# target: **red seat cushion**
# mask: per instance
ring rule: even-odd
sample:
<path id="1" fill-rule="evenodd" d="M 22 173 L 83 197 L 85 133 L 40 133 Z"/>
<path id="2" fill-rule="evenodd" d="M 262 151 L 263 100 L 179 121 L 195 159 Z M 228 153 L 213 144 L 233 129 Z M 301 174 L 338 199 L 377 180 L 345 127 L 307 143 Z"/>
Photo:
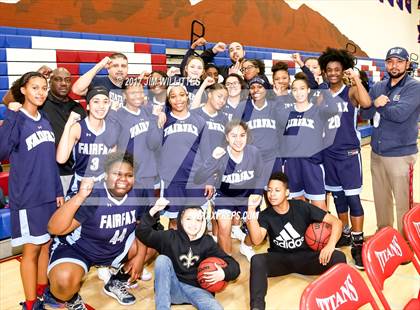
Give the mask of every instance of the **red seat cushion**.
<path id="1" fill-rule="evenodd" d="M 404 310 L 416 310 L 420 309 L 420 300 L 415 298 L 412 299 L 408 302 L 404 308 Z"/>
<path id="2" fill-rule="evenodd" d="M 9 172 L 0 172 L 0 187 L 3 191 L 3 193 L 6 197 L 8 194 L 8 184 Z"/>

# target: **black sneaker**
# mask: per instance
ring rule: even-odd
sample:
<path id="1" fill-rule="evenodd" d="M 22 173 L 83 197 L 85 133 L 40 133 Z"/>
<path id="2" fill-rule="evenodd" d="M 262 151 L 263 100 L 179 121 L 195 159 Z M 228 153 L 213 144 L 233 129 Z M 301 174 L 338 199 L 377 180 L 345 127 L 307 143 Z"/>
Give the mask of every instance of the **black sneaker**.
<path id="1" fill-rule="evenodd" d="M 355 263 L 355 267 L 360 270 L 364 270 L 364 268 L 362 258 L 362 246 L 358 245 L 354 246 L 352 246 L 351 250 L 351 254 L 353 258 Z"/>
<path id="2" fill-rule="evenodd" d="M 105 285 L 103 289 L 106 294 L 114 298 L 122 305 L 130 305 L 135 304 L 136 300 L 135 296 L 128 292 L 126 287 L 126 283 L 123 282 L 119 280 L 111 278 Z"/>
<path id="3" fill-rule="evenodd" d="M 336 245 L 336 247 L 340 247 L 349 246 L 351 245 L 351 234 L 347 234 L 343 233 L 342 234 L 339 240 Z"/>
<path id="4" fill-rule="evenodd" d="M 84 303 L 80 295 L 78 294 L 77 294 L 70 300 L 65 303 L 67 304 L 65 304 L 68 310 L 87 310 L 87 308 Z"/>
<path id="5" fill-rule="evenodd" d="M 133 281 L 129 281 L 131 280 L 131 278 L 130 274 L 125 274 L 122 268 L 124 267 L 122 265 L 115 275 L 112 275 L 110 279 L 116 279 L 123 283 L 126 287 L 127 288 L 135 288 L 139 285 L 138 284 L 137 280 Z M 145 270 L 144 268 L 143 271 Z M 150 276 L 150 278 L 149 281 L 151 278 Z"/>

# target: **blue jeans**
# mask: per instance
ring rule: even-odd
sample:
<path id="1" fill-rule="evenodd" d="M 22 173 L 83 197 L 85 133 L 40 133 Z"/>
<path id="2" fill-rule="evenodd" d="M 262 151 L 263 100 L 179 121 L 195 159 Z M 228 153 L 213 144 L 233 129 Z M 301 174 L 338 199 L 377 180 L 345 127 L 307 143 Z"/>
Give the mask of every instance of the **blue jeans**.
<path id="1" fill-rule="evenodd" d="M 155 304 L 157 310 L 170 309 L 171 304 L 191 304 L 200 310 L 218 310 L 223 308 L 211 293 L 205 290 L 179 281 L 175 273 L 172 262 L 169 257 L 160 254 L 155 261 Z"/>

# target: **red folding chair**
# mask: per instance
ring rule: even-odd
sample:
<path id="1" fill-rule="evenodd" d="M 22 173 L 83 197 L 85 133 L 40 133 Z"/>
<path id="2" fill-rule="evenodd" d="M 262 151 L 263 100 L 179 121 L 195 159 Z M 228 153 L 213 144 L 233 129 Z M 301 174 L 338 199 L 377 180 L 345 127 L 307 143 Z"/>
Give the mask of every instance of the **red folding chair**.
<path id="1" fill-rule="evenodd" d="M 9 172 L 0 172 L 0 187 L 2 190 L 4 195 L 7 196 L 8 194 L 8 186 Z"/>
<path id="2" fill-rule="evenodd" d="M 405 240 L 398 231 L 390 227 L 385 227 L 378 232 L 366 242 L 364 243 L 362 251 L 362 258 L 364 267 L 369 279 L 381 302 L 386 310 L 390 310 L 391 308 L 383 293 L 384 285 L 385 280 L 389 278 L 395 271 L 400 264 L 411 261 L 413 258 L 413 254 Z M 420 309 L 420 301 L 418 297 L 416 298 L 412 298 L 403 309 Z"/>
<path id="3" fill-rule="evenodd" d="M 356 269 L 346 264 L 340 263 L 331 268 L 312 283 L 307 286 L 301 297 L 300 306 L 300 310 L 313 310 L 318 309 L 322 310 L 331 309 L 346 309 L 350 310 L 357 309 L 369 303 L 374 310 L 378 310 L 379 308 L 367 286 L 360 274 Z"/>
<path id="4" fill-rule="evenodd" d="M 417 271 L 420 275 L 420 205 L 417 205 L 404 214 L 403 219 L 403 230 L 415 254 L 413 259 L 413 263 Z"/>

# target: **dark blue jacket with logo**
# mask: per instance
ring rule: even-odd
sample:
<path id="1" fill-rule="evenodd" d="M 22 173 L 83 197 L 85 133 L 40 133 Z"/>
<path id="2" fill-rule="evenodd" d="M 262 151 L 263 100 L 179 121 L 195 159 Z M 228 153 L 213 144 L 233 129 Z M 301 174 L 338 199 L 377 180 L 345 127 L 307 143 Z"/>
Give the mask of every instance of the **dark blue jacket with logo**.
<path id="1" fill-rule="evenodd" d="M 420 113 L 420 82 L 407 75 L 398 83 L 391 87 L 391 80 L 387 79 L 376 83 L 371 89 L 369 93 L 373 103 L 376 98 L 382 95 L 387 96 L 390 101 L 383 107 L 377 108 L 372 104 L 371 108 L 362 111 L 362 117 L 365 119 L 370 119 L 375 117 L 371 142 L 372 150 L 379 155 L 388 157 L 403 156 L 415 154 L 418 152 L 417 144 L 418 128 L 418 121 Z"/>

